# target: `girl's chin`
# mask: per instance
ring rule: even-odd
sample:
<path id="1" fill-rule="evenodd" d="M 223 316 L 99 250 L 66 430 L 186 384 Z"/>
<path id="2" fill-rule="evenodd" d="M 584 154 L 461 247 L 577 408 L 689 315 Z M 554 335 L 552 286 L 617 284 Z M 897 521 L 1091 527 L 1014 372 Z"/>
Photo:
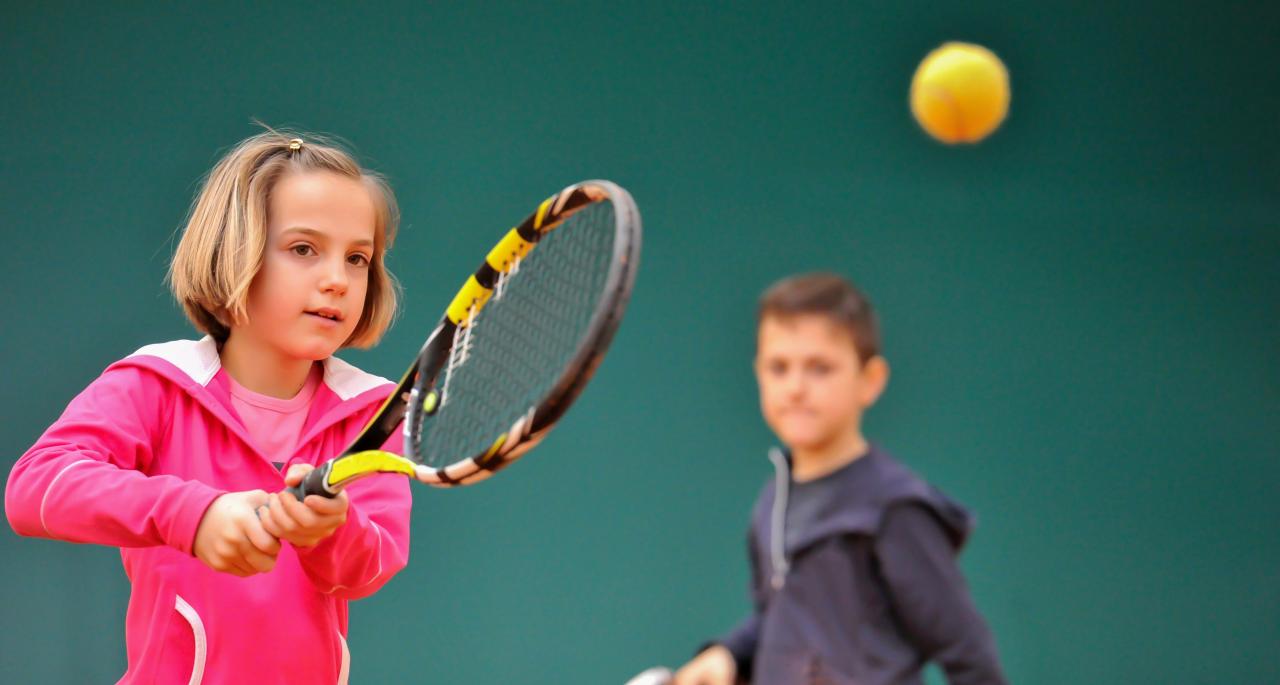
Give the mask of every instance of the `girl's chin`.
<path id="1" fill-rule="evenodd" d="M 291 350 L 292 354 L 295 358 L 317 361 L 327 359 L 340 349 L 342 340 L 346 338 L 345 334 L 340 340 L 337 336 L 318 336 L 306 339 L 296 340 Z"/>
<path id="2" fill-rule="evenodd" d="M 322 361 L 332 356 L 338 349 L 327 345 L 315 345 L 298 348 L 290 351 L 292 357 L 299 360 L 316 361 Z"/>

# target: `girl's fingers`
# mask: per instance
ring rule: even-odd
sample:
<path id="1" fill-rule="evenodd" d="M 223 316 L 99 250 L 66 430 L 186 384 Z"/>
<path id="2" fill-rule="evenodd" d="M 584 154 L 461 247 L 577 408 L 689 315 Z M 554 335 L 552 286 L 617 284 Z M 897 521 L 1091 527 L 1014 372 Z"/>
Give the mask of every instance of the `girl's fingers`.
<path id="1" fill-rule="evenodd" d="M 318 514 L 331 516 L 336 515 L 344 515 L 349 506 L 349 499 L 346 491 L 341 491 L 338 495 L 332 498 L 327 498 L 316 495 L 310 495 L 306 497 L 304 504 L 311 510 Z"/>
<path id="2" fill-rule="evenodd" d="M 240 577 L 247 577 L 256 573 L 243 557 L 233 555 L 226 560 L 229 566 L 227 572 Z"/>
<path id="3" fill-rule="evenodd" d="M 317 514 L 307 505 L 300 502 L 290 493 L 285 493 L 278 496 L 282 504 L 282 509 L 296 526 L 303 528 L 314 528 L 317 524 Z M 317 495 L 306 498 L 310 500 Z"/>
<path id="4" fill-rule="evenodd" d="M 286 472 L 285 479 L 286 484 L 290 486 L 297 486 L 305 475 L 315 468 L 311 465 L 307 464 L 295 464 L 290 466 Z"/>
<path id="5" fill-rule="evenodd" d="M 250 547 L 244 551 L 243 559 L 250 569 L 252 573 L 267 572 L 273 569 L 275 564 L 275 557 L 264 553 L 254 548 Z"/>
<path id="6" fill-rule="evenodd" d="M 268 555 L 274 559 L 275 555 L 279 553 L 280 545 L 277 536 L 267 530 L 264 524 L 256 519 L 249 522 L 245 532 L 248 539 L 257 552 Z"/>
<path id="7" fill-rule="evenodd" d="M 260 510 L 259 519 L 268 533 L 277 538 L 286 536 L 289 531 L 290 520 L 283 507 L 278 494 L 272 493 L 269 498 L 267 505 Z"/>

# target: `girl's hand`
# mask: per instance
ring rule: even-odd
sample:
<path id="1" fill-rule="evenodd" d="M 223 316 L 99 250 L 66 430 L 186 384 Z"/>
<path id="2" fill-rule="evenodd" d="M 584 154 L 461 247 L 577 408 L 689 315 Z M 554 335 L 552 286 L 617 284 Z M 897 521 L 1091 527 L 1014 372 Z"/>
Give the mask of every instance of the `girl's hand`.
<path id="1" fill-rule="evenodd" d="M 721 645 L 714 645 L 701 653 L 676 672 L 673 681 L 673 685 L 733 685 L 736 679 L 736 664 L 729 650 Z"/>
<path id="2" fill-rule="evenodd" d="M 193 546 L 194 555 L 212 569 L 244 577 L 272 570 L 280 547 L 278 540 L 266 531 L 254 511 L 267 501 L 267 493 L 261 490 L 227 493 L 216 498 L 206 511 L 198 527 Z"/>
<path id="3" fill-rule="evenodd" d="M 296 547 L 307 548 L 314 546 L 330 535 L 345 522 L 349 505 L 349 498 L 344 491 L 332 499 L 310 494 L 303 502 L 299 502 L 294 495 L 287 492 L 269 494 L 266 507 L 261 510 L 262 523 L 266 531 L 277 538 L 288 541 Z M 292 465 L 286 475 L 286 484 L 295 487 L 314 466 L 302 464 Z"/>

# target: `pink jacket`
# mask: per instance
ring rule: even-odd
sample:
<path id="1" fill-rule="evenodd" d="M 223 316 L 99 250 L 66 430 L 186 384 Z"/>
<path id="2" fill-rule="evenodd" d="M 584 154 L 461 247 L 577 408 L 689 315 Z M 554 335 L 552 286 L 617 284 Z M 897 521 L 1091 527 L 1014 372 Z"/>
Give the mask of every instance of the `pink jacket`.
<path id="1" fill-rule="evenodd" d="M 151 345 L 114 364 L 70 403 L 63 414 L 15 465 L 6 487 L 6 515 L 17 534 L 120 547 L 124 568 L 132 586 L 126 621 L 128 669 L 119 683 L 346 683 L 348 671 L 347 601 L 371 595 L 408 562 L 411 495 L 407 478 L 381 475 L 358 480 L 347 489 L 351 503 L 347 522 L 318 546 L 301 551 L 285 543 L 273 571 L 244 578 L 211 570 L 192 555 L 193 536 L 206 509 L 221 493 L 257 489 L 276 492 L 283 488 L 282 470 L 256 450 L 231 406 L 228 381 L 211 338 Z M 325 362 L 323 383 L 315 395 L 297 452 L 287 463 L 318 463 L 340 453 L 362 428 L 394 386 L 333 357 Z M 399 453 L 398 434 L 386 447 Z"/>

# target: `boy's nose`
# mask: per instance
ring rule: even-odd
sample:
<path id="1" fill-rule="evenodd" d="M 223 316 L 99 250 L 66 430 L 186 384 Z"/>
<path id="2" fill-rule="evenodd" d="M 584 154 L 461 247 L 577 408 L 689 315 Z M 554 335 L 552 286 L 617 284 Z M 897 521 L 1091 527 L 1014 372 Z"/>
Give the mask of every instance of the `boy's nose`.
<path id="1" fill-rule="evenodd" d="M 796 374 L 787 379 L 785 389 L 789 396 L 795 397 L 802 396 L 807 388 L 804 376 L 800 374 Z"/>

